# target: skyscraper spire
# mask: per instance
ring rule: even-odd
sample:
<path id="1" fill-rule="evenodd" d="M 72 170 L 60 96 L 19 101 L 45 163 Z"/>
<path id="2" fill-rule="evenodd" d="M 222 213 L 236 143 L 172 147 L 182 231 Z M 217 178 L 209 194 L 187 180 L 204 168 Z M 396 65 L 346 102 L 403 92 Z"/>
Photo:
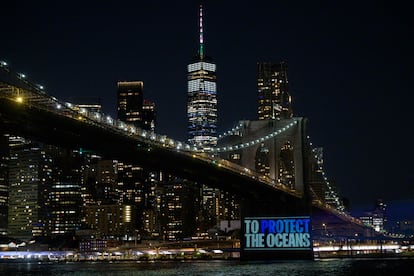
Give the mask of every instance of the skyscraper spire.
<path id="1" fill-rule="evenodd" d="M 193 58 L 192 62 L 188 65 L 188 73 L 187 77 L 188 81 L 188 101 L 187 105 L 188 131 L 189 136 L 188 141 L 191 145 L 206 149 L 215 147 L 217 143 L 217 101 L 216 78 L 216 66 L 212 59 L 206 56 L 204 50 L 203 25 L 203 7 L 200 3 L 199 10 L 199 47 L 197 55 Z"/>
<path id="2" fill-rule="evenodd" d="M 200 45 L 199 52 L 200 58 L 203 59 L 204 55 L 204 46 L 203 29 L 203 9 L 202 4 L 200 4 L 199 17 L 199 29 L 200 27 L 199 40 Z"/>

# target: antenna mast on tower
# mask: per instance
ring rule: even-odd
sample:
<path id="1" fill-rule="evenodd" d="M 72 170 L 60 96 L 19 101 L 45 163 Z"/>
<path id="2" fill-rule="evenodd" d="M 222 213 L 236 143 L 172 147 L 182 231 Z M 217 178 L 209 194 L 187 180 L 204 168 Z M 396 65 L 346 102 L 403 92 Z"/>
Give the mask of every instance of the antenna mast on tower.
<path id="1" fill-rule="evenodd" d="M 202 4 L 200 4 L 199 19 L 199 26 L 200 30 L 199 39 L 200 46 L 199 51 L 200 58 L 203 59 L 204 57 L 204 46 L 203 29 L 203 9 Z"/>

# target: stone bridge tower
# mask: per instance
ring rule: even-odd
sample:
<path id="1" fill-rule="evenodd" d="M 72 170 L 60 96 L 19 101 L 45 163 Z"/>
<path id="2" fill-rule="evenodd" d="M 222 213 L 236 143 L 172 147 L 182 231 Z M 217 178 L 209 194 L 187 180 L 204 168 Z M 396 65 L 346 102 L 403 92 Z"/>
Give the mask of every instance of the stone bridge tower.
<path id="1" fill-rule="evenodd" d="M 227 150 L 220 153 L 220 157 L 231 161 L 274 180 L 276 185 L 284 185 L 301 193 L 305 191 L 305 180 L 306 175 L 305 171 L 306 149 L 305 137 L 307 119 L 302 117 L 296 117 L 287 119 L 271 120 L 240 121 L 237 128 L 229 134 L 219 140 L 218 148 L 227 148 Z M 233 146 L 232 150 L 228 149 Z"/>

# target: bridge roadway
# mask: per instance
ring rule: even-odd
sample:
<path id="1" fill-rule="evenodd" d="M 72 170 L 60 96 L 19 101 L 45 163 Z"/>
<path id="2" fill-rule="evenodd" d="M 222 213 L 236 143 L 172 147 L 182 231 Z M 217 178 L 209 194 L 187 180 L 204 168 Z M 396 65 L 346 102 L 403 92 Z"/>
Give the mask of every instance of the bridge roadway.
<path id="1" fill-rule="evenodd" d="M 281 186 L 273 185 L 261 177 L 246 169 L 240 168 L 226 160 L 211 157 L 206 153 L 188 152 L 170 146 L 167 140 L 163 143 L 154 142 L 150 143 L 146 139 L 142 139 L 137 135 L 127 135 L 121 130 L 115 128 L 103 127 L 97 124 L 92 124 L 82 118 L 71 118 L 13 100 L 5 98 L 0 98 L 0 112 L 1 130 L 49 144 L 74 149 L 84 148 L 106 158 L 122 160 L 135 163 L 145 168 L 160 170 L 200 183 L 207 183 L 212 186 L 229 192 L 236 193 L 245 197 L 261 197 L 270 193 L 285 197 L 290 201 L 301 197 L 293 191 Z"/>
<path id="2" fill-rule="evenodd" d="M 15 77 L 1 68 L 0 73 L 0 131 L 11 133 L 49 144 L 74 149 L 81 148 L 91 150 L 97 154 L 109 159 L 117 159 L 138 164 L 145 168 L 164 171 L 173 175 L 211 186 L 237 195 L 242 199 L 249 202 L 262 202 L 262 206 L 276 204 L 283 209 L 279 215 L 286 213 L 301 215 L 297 210 L 303 210 L 304 199 L 303 195 L 282 185 L 276 185 L 274 180 L 222 159 L 166 137 L 131 127 L 108 117 L 104 118 L 99 114 L 89 114 L 42 92 L 39 87 L 19 77 Z M 365 235 L 371 230 L 352 217 L 314 199 L 311 210 L 313 225 L 328 225 L 333 232 L 338 229 L 345 234 L 353 232 Z"/>

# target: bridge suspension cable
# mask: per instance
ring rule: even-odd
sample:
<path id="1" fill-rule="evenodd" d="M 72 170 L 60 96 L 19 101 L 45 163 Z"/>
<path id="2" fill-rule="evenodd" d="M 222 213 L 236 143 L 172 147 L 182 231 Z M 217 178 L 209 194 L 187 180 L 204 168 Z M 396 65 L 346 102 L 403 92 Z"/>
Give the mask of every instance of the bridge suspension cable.
<path id="1" fill-rule="evenodd" d="M 321 171 L 322 178 L 326 187 L 327 187 L 329 196 L 333 199 L 335 203 L 335 207 L 338 211 L 342 212 L 346 209 L 345 208 L 339 198 L 337 191 L 335 191 L 327 177 L 322 165 L 318 162 L 318 157 L 316 154 L 316 149 L 314 148 L 309 136 L 307 136 L 309 145 L 312 150 L 313 156 L 314 157 L 317 164 L 317 168 Z"/>
<path id="2" fill-rule="evenodd" d="M 234 151 L 257 145 L 275 137 L 287 131 L 298 123 L 297 119 L 285 126 L 259 138 L 251 140 L 247 142 L 233 145 L 208 149 L 190 145 L 156 133 L 142 129 L 115 119 L 110 116 L 100 112 L 92 112 L 68 102 L 63 102 L 52 96 L 46 94 L 43 86 L 30 82 L 25 74 L 12 72 L 6 62 L 0 61 L 0 67 L 4 73 L 14 76 L 14 82 L 20 83 L 17 85 L 0 81 L 0 97 L 10 98 L 19 103 L 26 102 L 39 108 L 64 116 L 97 126 L 119 134 L 126 135 L 147 143 L 185 152 L 202 159 L 232 170 L 238 173 L 243 174 L 283 190 L 287 192 L 295 194 L 295 191 L 281 185 L 276 185 L 274 180 L 245 168 L 232 163 L 227 160 L 209 156 L 207 153 L 218 153 Z M 337 203 L 338 210 L 344 209 L 340 203 L 337 195 L 333 190 L 323 172 L 324 179 L 329 191 Z M 240 124 L 218 137 L 220 138 L 237 133 L 244 126 L 241 122 Z M 322 170 L 322 165 L 319 169 Z"/>
<path id="3" fill-rule="evenodd" d="M 273 132 L 263 136 L 259 138 L 254 139 L 247 142 L 233 145 L 230 146 L 218 147 L 211 150 L 215 153 L 219 153 L 226 152 L 243 149 L 249 147 L 257 145 L 275 137 L 285 132 L 294 126 L 298 123 L 296 119 L 293 122 L 282 128 L 278 129 Z"/>
<path id="4" fill-rule="evenodd" d="M 224 132 L 218 136 L 218 139 L 222 139 L 227 136 L 236 134 L 241 128 L 242 130 L 242 128 L 244 124 L 242 122 L 240 123 L 236 126 L 230 130 Z"/>

